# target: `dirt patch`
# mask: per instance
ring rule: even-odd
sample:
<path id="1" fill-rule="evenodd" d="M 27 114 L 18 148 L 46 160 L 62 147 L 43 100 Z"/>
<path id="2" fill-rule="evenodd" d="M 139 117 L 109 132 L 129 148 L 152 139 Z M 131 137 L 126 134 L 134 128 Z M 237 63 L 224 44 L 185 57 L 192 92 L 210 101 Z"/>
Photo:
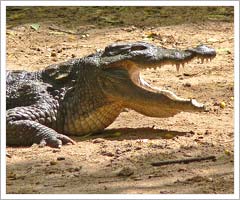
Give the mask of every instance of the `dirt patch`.
<path id="1" fill-rule="evenodd" d="M 175 47 L 182 48 L 191 47 L 201 43 L 213 46 L 217 52 L 217 57 L 211 62 L 202 64 L 198 59 L 188 64 L 177 73 L 174 66 L 165 66 L 159 69 L 144 72 L 145 79 L 153 85 L 169 89 L 183 97 L 194 97 L 200 102 L 208 104 L 209 112 L 197 113 L 181 113 L 173 117 L 165 119 L 151 118 L 141 115 L 131 110 L 125 110 L 102 134 L 90 136 L 86 138 L 73 138 L 77 141 L 77 145 L 67 145 L 58 150 L 47 147 L 39 148 L 34 145 L 32 147 L 6 148 L 11 157 L 7 159 L 7 193 L 67 193 L 71 194 L 88 193 L 157 193 L 221 193 L 228 194 L 233 193 L 234 170 L 233 151 L 234 136 L 233 105 L 234 75 L 233 22 L 213 21 L 203 21 L 178 25 L 134 26 L 124 23 L 115 27 L 84 26 L 90 24 L 84 23 L 72 26 L 71 32 L 64 26 L 47 21 L 39 21 L 40 27 L 37 31 L 32 28 L 30 23 L 21 21 L 21 25 L 17 25 L 9 21 L 7 32 L 7 69 L 39 70 L 51 64 L 61 62 L 71 58 L 85 56 L 114 42 L 129 41 L 145 41 L 171 48 Z M 210 160 L 185 164 L 173 164 L 164 166 L 154 167 L 151 163 L 163 160 L 182 159 L 211 155 L 216 155 L 216 161 Z M 225 102 L 226 106 L 221 109 L 220 102 Z"/>

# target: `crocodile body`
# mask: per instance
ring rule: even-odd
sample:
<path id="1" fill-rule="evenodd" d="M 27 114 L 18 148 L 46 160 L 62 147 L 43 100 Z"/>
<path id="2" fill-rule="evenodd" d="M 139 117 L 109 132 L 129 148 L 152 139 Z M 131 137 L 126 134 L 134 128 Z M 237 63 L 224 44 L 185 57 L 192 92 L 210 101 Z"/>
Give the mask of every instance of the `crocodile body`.
<path id="1" fill-rule="evenodd" d="M 170 91 L 150 86 L 147 82 L 142 79 L 140 71 L 147 68 L 153 68 L 167 64 L 175 64 L 178 70 L 181 63 L 183 64 L 195 58 L 208 59 L 215 57 L 216 53 L 214 49 L 202 45 L 184 50 L 170 49 L 163 48 L 150 44 L 142 42 L 137 42 L 133 43 L 115 44 L 107 46 L 104 50 L 79 59 L 74 59 L 58 64 L 50 65 L 46 69 L 34 72 L 20 71 L 7 71 L 7 88 L 6 92 L 7 100 L 7 114 L 6 118 L 7 136 L 7 145 L 14 146 L 24 146 L 36 143 L 53 147 L 59 147 L 63 144 L 68 143 L 75 143 L 68 136 L 75 135 L 75 136 L 99 132 L 111 124 L 124 108 L 130 108 L 144 115 L 154 117 L 170 117 L 182 111 L 189 112 L 200 111 L 204 110 L 204 105 L 196 102 L 196 100 L 180 98 Z"/>

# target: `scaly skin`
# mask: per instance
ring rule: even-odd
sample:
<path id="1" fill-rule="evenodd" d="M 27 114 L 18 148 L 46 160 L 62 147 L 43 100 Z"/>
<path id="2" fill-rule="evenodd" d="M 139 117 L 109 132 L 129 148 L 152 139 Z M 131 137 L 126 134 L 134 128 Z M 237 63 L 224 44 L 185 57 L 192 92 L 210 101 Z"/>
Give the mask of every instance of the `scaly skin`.
<path id="1" fill-rule="evenodd" d="M 170 117 L 180 112 L 192 112 L 204 110 L 204 105 L 198 103 L 193 99 L 185 99 L 177 96 L 170 91 L 153 87 L 143 80 L 140 73 L 142 69 L 153 68 L 167 64 L 175 64 L 178 70 L 180 65 L 188 62 L 195 58 L 208 59 L 215 57 L 216 53 L 214 49 L 201 45 L 195 48 L 191 48 L 186 50 L 168 49 L 157 47 L 151 44 L 140 42 L 135 43 L 115 44 L 106 47 L 104 51 L 99 52 L 80 59 L 76 59 L 55 65 L 51 65 L 42 71 L 31 72 L 21 71 L 7 71 L 7 144 L 12 146 L 29 145 L 36 143 L 53 147 L 61 147 L 63 144 L 75 142 L 65 135 L 82 135 L 101 131 L 113 122 L 120 113 L 123 108 L 130 108 L 144 115 L 152 117 Z"/>

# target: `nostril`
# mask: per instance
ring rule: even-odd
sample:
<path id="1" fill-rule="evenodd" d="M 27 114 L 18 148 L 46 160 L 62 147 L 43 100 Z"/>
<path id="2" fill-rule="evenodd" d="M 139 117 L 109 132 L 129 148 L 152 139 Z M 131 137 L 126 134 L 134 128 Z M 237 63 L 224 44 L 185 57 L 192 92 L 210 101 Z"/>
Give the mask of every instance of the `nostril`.
<path id="1" fill-rule="evenodd" d="M 135 45 L 137 46 L 132 46 L 131 49 L 133 51 L 139 50 L 143 50 L 147 49 L 147 47 L 142 45 Z"/>

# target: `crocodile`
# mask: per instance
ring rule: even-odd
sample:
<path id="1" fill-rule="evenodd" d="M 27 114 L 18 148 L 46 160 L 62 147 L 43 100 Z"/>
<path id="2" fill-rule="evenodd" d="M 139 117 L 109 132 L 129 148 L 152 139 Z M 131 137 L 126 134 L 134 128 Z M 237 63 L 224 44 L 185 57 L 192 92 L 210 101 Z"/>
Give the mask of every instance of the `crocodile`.
<path id="1" fill-rule="evenodd" d="M 156 68 L 168 64 L 174 64 L 178 71 L 180 66 L 196 58 L 203 60 L 210 60 L 216 56 L 216 52 L 213 48 L 203 45 L 183 50 L 177 49 L 170 49 L 143 42 L 134 42 L 130 43 L 114 43 L 97 52 L 82 58 L 76 58 L 57 64 L 52 64 L 42 70 L 32 72 L 21 70 L 6 71 L 6 142 L 8 146 L 29 146 L 35 143 L 52 147 L 59 148 L 63 145 L 69 143 L 76 144 L 69 136 L 81 136 L 102 131 L 112 123 L 125 108 L 132 109 L 146 116 L 161 118 L 166 118 L 171 117 L 181 112 L 199 112 L 205 110 L 205 105 L 196 101 L 195 99 L 186 99 L 178 96 L 171 91 L 158 88 L 151 85 L 144 80 L 141 75 L 141 71 L 148 68 Z"/>

